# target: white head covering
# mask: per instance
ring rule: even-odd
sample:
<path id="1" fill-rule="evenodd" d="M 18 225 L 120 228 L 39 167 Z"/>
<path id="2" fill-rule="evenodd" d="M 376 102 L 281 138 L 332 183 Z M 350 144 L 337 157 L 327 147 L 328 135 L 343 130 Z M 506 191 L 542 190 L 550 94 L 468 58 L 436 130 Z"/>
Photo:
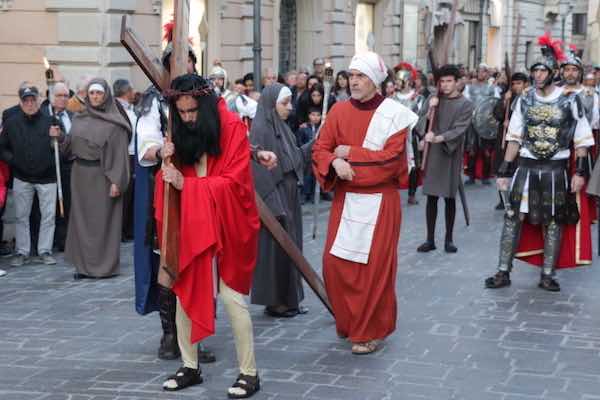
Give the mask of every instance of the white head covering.
<path id="1" fill-rule="evenodd" d="M 105 92 L 105 90 L 103 86 L 101 84 L 97 83 L 92 83 L 94 84 L 89 85 L 88 89 L 88 93 L 92 91 Z"/>
<path id="2" fill-rule="evenodd" d="M 287 86 L 283 86 L 279 92 L 276 102 L 277 103 L 279 103 L 285 99 L 285 98 L 293 96 L 291 91 Z"/>
<path id="3" fill-rule="evenodd" d="M 353 57 L 349 66 L 349 69 L 355 69 L 368 76 L 376 86 L 380 85 L 387 77 L 387 69 L 384 62 L 380 56 L 373 52 L 366 52 L 357 54 Z"/>

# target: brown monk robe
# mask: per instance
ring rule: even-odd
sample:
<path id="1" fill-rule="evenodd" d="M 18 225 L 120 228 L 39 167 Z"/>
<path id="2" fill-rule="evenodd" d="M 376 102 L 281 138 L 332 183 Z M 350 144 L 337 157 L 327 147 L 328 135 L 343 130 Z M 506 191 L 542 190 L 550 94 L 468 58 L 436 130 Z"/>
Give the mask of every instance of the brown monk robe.
<path id="1" fill-rule="evenodd" d="M 107 82 L 102 79 L 93 79 L 88 86 L 88 92 L 104 90 L 103 104 L 92 105 L 88 96 L 86 100 L 86 110 L 75 116 L 70 134 L 63 138 L 62 148 L 66 155 L 74 159 L 71 180 L 72 201 L 65 250 L 65 258 L 76 267 L 76 278 L 92 277 L 97 278 L 110 277 L 119 274 L 123 198 L 121 194 L 126 191 L 129 181 L 128 136 L 130 132 L 129 123 L 117 110 Z"/>

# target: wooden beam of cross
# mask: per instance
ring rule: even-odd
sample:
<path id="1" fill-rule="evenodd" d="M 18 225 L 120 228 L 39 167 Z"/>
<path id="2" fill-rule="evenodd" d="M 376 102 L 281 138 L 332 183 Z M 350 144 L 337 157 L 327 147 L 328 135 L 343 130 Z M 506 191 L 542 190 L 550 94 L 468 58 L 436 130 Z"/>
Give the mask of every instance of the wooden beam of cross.
<path id="1" fill-rule="evenodd" d="M 159 283 L 170 287 L 176 279 L 178 268 L 179 230 L 179 192 L 170 185 L 165 185 L 165 203 L 161 250 L 161 257 L 159 273 Z M 333 316 L 333 311 L 325 290 L 322 280 L 303 255 L 301 251 L 256 193 L 257 206 L 261 221 L 288 255 L 307 283 L 313 291 Z M 137 64 L 161 93 L 170 85 L 171 79 L 160 60 L 153 52 L 139 37 L 131 27 L 129 16 L 123 16 L 121 31 L 121 42 Z M 175 24 L 173 40 L 174 51 L 171 60 L 171 70 L 174 77 L 185 74 L 188 60 L 188 35 L 187 28 L 189 24 L 189 0 L 175 0 Z M 172 121 L 169 117 L 167 140 L 170 140 Z M 180 29 L 181 25 L 186 26 Z"/>

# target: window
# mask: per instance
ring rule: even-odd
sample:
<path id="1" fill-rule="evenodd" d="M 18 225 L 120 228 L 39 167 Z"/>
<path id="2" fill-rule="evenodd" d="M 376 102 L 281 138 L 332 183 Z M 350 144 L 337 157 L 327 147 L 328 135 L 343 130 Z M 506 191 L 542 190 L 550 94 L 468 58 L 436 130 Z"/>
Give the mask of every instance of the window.
<path id="1" fill-rule="evenodd" d="M 357 6 L 355 24 L 355 47 L 356 53 L 361 53 L 373 48 L 374 30 L 374 23 L 375 5 L 368 3 L 359 3 Z"/>
<path id="2" fill-rule="evenodd" d="M 572 15 L 572 34 L 575 35 L 585 35 L 587 30 L 587 14 L 578 14 L 576 13 Z"/>

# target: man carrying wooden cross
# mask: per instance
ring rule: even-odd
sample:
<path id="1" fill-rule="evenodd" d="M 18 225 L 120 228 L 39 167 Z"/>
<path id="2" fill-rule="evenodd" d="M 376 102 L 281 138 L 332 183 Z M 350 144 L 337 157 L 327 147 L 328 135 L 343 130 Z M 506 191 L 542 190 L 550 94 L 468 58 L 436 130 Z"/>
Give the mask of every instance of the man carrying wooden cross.
<path id="1" fill-rule="evenodd" d="M 224 100 L 218 97 L 204 78 L 194 74 L 185 74 L 174 79 L 169 90 L 165 94 L 173 111 L 172 130 L 174 154 L 179 163 L 178 169 L 171 163 L 164 164 L 156 179 L 155 206 L 158 232 L 162 232 L 165 181 L 180 192 L 179 262 L 178 275 L 172 288 L 177 296 L 177 336 L 184 365 L 162 385 L 165 390 L 174 391 L 203 382 L 198 364 L 197 342 L 215 333 L 215 311 L 217 294 L 223 302 L 232 326 L 240 370 L 240 374 L 228 392 L 229 398 L 249 398 L 261 388 L 255 362 L 252 323 L 243 295 L 248 294 L 256 261 L 259 220 L 255 200 L 246 127 L 235 114 L 227 110 Z"/>

